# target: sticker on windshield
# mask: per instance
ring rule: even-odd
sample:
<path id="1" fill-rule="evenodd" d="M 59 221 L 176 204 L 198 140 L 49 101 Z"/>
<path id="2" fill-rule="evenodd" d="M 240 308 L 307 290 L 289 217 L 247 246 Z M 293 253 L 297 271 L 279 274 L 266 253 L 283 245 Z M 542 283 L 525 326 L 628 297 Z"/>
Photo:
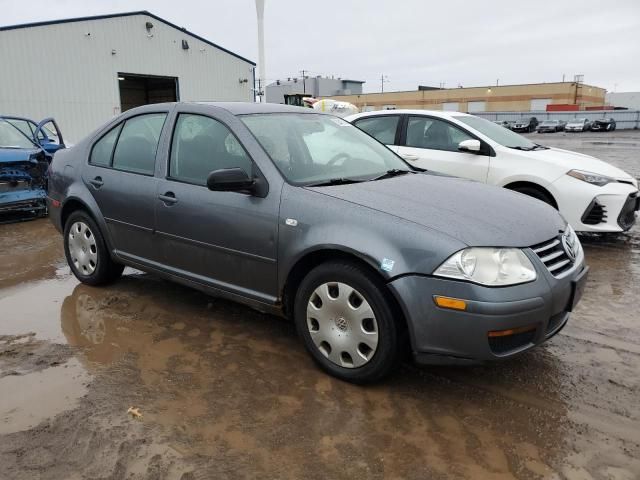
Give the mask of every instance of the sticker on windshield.
<path id="1" fill-rule="evenodd" d="M 392 271 L 395 263 L 395 261 L 390 259 L 384 258 L 381 263 L 381 269 L 385 271 L 390 272 Z"/>

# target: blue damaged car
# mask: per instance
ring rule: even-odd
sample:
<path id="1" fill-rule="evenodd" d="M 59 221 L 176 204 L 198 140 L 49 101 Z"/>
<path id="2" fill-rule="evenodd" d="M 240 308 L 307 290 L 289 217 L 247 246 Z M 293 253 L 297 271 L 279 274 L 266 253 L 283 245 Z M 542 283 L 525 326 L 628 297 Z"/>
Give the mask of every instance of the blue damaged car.
<path id="1" fill-rule="evenodd" d="M 7 220 L 13 220 L 17 216 L 21 218 L 45 215 L 47 211 L 46 202 L 47 174 L 48 168 L 55 151 L 65 146 L 58 127 L 53 119 L 47 118 L 38 124 L 26 118 L 0 116 L 0 222 Z"/>

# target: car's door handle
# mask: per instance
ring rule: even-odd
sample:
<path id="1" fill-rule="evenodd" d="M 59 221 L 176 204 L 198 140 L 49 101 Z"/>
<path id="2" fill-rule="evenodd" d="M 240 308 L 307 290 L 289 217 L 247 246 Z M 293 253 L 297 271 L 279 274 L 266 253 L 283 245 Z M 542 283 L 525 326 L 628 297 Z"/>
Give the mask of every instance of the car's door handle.
<path id="1" fill-rule="evenodd" d="M 104 184 L 104 183 L 101 177 L 99 176 L 98 176 L 88 182 L 97 189 L 101 188 Z"/>
<path id="2" fill-rule="evenodd" d="M 178 202 L 178 201 L 173 192 L 166 192 L 166 193 L 159 195 L 158 198 L 167 205 L 172 205 Z"/>
<path id="3" fill-rule="evenodd" d="M 419 157 L 417 155 L 407 154 L 403 154 L 402 157 L 403 158 L 406 160 L 411 161 L 415 161 L 419 160 Z"/>

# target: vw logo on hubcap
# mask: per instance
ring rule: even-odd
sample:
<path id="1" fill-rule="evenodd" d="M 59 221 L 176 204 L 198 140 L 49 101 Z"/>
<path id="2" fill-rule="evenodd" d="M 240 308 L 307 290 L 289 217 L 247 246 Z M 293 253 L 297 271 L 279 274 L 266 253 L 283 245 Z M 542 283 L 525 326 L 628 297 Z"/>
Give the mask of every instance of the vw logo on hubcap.
<path id="1" fill-rule="evenodd" d="M 335 318 L 335 323 L 337 328 L 341 331 L 346 331 L 348 328 L 348 322 L 344 317 L 340 316 Z"/>

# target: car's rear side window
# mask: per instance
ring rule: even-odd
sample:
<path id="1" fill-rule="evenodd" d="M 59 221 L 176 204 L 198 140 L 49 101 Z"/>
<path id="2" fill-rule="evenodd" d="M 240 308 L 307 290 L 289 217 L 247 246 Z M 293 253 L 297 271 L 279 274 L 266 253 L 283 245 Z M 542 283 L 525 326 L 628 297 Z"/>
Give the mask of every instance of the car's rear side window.
<path id="1" fill-rule="evenodd" d="M 169 171 L 169 177 L 172 179 L 200 185 L 206 185 L 208 175 L 214 170 L 239 167 L 243 169 L 248 175 L 252 174 L 252 160 L 237 139 L 225 125 L 214 119 L 206 116 L 194 114 L 180 114 L 177 120 L 172 140 Z"/>
<path id="2" fill-rule="evenodd" d="M 155 159 L 160 136 L 167 114 L 163 113 L 154 113 L 133 117 L 126 121 L 119 136 L 113 157 L 113 168 L 131 172 L 152 175 L 155 168 Z"/>
<path id="3" fill-rule="evenodd" d="M 121 128 L 123 124 L 119 124 L 113 128 L 98 141 L 94 145 L 91 152 L 89 163 L 100 166 L 110 166 L 114 146 Z"/>
<path id="4" fill-rule="evenodd" d="M 364 118 L 356 121 L 355 125 L 359 128 L 375 138 L 382 143 L 387 145 L 391 145 L 395 143 L 396 133 L 400 117 L 396 115 L 382 115 L 370 118 Z"/>

